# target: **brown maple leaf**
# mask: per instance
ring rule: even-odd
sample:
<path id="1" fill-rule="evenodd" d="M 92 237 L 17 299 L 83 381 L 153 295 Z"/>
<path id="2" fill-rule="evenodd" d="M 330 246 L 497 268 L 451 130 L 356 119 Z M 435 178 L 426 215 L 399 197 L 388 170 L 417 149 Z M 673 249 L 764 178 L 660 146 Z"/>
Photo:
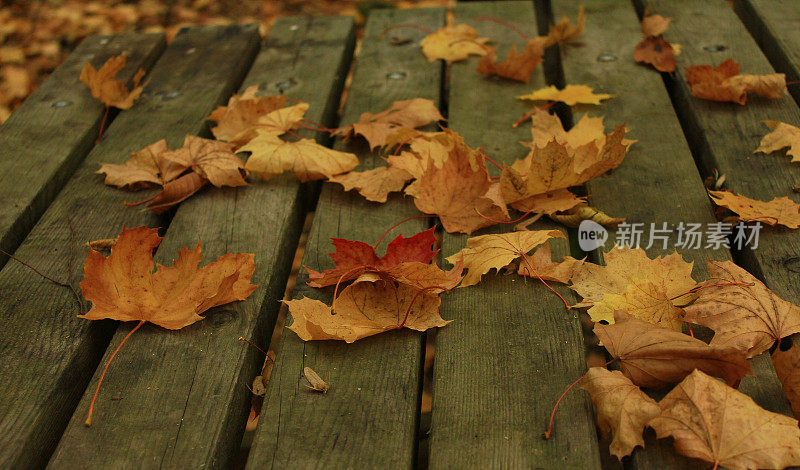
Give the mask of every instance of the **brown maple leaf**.
<path id="1" fill-rule="evenodd" d="M 735 348 L 745 353 L 747 357 L 753 357 L 767 350 L 777 341 L 800 331 L 800 307 L 778 297 L 756 278 L 742 268 L 729 261 L 718 262 L 709 260 L 708 265 L 709 279 L 694 303 L 685 308 L 685 320 L 713 329 L 715 334 L 710 344 Z"/>
<path id="2" fill-rule="evenodd" d="M 476 55 L 481 56 L 487 53 L 485 43 L 490 40 L 487 38 L 480 38 L 477 31 L 473 28 L 465 24 L 448 25 L 425 37 L 421 42 L 422 51 L 430 63 L 440 59 L 450 63 L 466 59 L 471 55 Z"/>
<path id="3" fill-rule="evenodd" d="M 715 68 L 710 65 L 691 66 L 686 68 L 686 79 L 691 89 L 692 95 L 699 98 L 717 101 L 730 101 L 745 105 L 747 98 L 747 92 L 752 92 L 773 99 L 780 98 L 786 90 L 785 74 L 751 75 L 739 75 L 739 64 L 732 60 L 728 59 Z"/>
<path id="4" fill-rule="evenodd" d="M 449 323 L 439 316 L 439 306 L 441 301 L 437 295 L 405 284 L 373 278 L 365 278 L 369 280 L 357 280 L 342 291 L 331 307 L 317 300 L 306 298 L 284 301 L 288 305 L 293 321 L 288 328 L 296 332 L 302 340 L 342 340 L 348 343 L 389 330 L 407 328 L 419 331 L 424 331 L 430 328 L 443 326 Z"/>
<path id="5" fill-rule="evenodd" d="M 619 362 L 622 372 L 637 385 L 642 387 L 659 388 L 679 381 L 696 369 L 702 370 L 711 375 L 722 378 L 731 386 L 737 387 L 744 376 L 751 373 L 750 365 L 743 354 L 735 347 L 710 345 L 688 335 L 639 320 L 620 310 L 615 313 L 615 323 L 607 325 L 597 323 L 594 328 L 595 333 L 609 353 Z"/>
<path id="6" fill-rule="evenodd" d="M 234 153 L 234 146 L 228 143 L 187 135 L 181 148 L 161 155 L 166 159 L 187 168 L 191 168 L 201 176 L 209 180 L 211 184 L 218 187 L 227 186 L 242 186 L 248 184 L 245 180 L 244 162 Z"/>
<path id="7" fill-rule="evenodd" d="M 154 185 L 163 185 L 181 175 L 188 167 L 184 165 L 163 157 L 170 151 L 164 139 L 159 141 L 131 154 L 128 160 L 123 164 L 102 164 L 97 173 L 106 174 L 105 184 L 113 186 L 135 190 Z"/>
<path id="8" fill-rule="evenodd" d="M 552 254 L 549 242 L 545 243 L 536 250 L 533 255 L 528 257 L 529 267 L 527 262 L 520 262 L 519 267 L 518 274 L 528 277 L 539 277 L 546 281 L 553 281 L 565 284 L 568 283 L 575 271 L 585 261 L 576 259 L 570 256 L 564 256 L 561 261 L 555 263 L 552 259 Z"/>
<path id="9" fill-rule="evenodd" d="M 714 464 L 714 468 L 721 467 L 732 469 L 781 468 L 800 465 L 800 431 L 797 420 L 761 409 L 751 398 L 697 370 L 687 377 L 660 401 L 661 414 L 650 421 L 649 426 L 655 430 L 659 438 L 672 437 L 678 452 L 689 457 L 701 459 Z"/>
<path id="10" fill-rule="evenodd" d="M 479 62 L 477 68 L 478 72 L 485 75 L 495 75 L 517 81 L 528 83 L 532 73 L 539 64 L 543 61 L 544 47 L 543 41 L 538 38 L 527 41 L 522 53 L 519 53 L 515 45 L 512 46 L 507 55 L 505 60 L 498 62 L 497 53 L 497 48 L 487 46 L 487 53 Z"/>
<path id="11" fill-rule="evenodd" d="M 176 205 L 184 201 L 210 183 L 209 181 L 198 173 L 193 171 L 184 175 L 165 184 L 160 192 L 153 197 L 140 202 L 149 202 L 147 208 L 156 214 L 161 214 L 167 211 Z M 140 203 L 129 204 L 136 205 Z"/>
<path id="12" fill-rule="evenodd" d="M 362 135 L 368 142 L 371 149 L 384 146 L 392 135 L 403 129 L 411 130 L 444 119 L 432 100 L 420 98 L 415 98 L 408 100 L 396 101 L 386 110 L 376 114 L 366 112 L 362 114 L 357 122 L 338 129 L 333 133 L 347 137 L 353 135 Z"/>
<path id="13" fill-rule="evenodd" d="M 89 87 L 93 96 L 103 102 L 105 106 L 123 109 L 128 109 L 133 106 L 134 101 L 141 95 L 144 87 L 138 85 L 145 73 L 142 68 L 136 73 L 133 79 L 133 88 L 129 91 L 124 82 L 115 79 L 117 73 L 125 67 L 127 59 L 126 53 L 109 58 L 100 69 L 95 69 L 88 60 L 80 73 L 80 80 Z"/>
<path id="14" fill-rule="evenodd" d="M 446 159 L 439 168 L 434 161 L 429 161 L 424 173 L 419 177 L 415 185 L 410 186 L 406 191 L 415 198 L 415 205 L 421 212 L 438 215 L 445 230 L 451 232 L 471 233 L 480 228 L 495 224 L 497 220 L 508 220 L 508 213 L 498 185 L 491 183 L 482 152 L 471 149 L 464 143 L 462 138 L 451 131 L 446 131 L 454 143 Z"/>
<path id="15" fill-rule="evenodd" d="M 245 299 L 257 288 L 250 281 L 256 267 L 253 254 L 229 253 L 201 268 L 197 267 L 202 258 L 200 243 L 192 250 L 185 248 L 179 251 L 179 255 L 172 266 L 157 265 L 154 273 L 152 250 L 159 245 L 162 239 L 155 228 L 139 227 L 132 229 L 123 229 L 107 258 L 92 248 L 87 255 L 84 270 L 84 279 L 79 283 L 83 296 L 93 304 L 87 314 L 78 316 L 90 320 L 108 319 L 139 322 L 131 333 L 147 322 L 172 330 L 180 329 L 203 319 L 200 314 L 213 307 Z M 90 426 L 94 403 L 105 373 L 114 357 L 116 350 L 105 366 L 90 406 L 86 424 Z"/>
<path id="16" fill-rule="evenodd" d="M 800 206 L 788 197 L 776 198 L 768 202 L 752 199 L 727 191 L 709 191 L 712 201 L 719 206 L 727 208 L 737 214 L 739 220 L 746 221 L 757 221 L 772 225 L 780 224 L 793 229 L 800 227 Z"/>
<path id="17" fill-rule="evenodd" d="M 796 162 L 800 161 L 800 128 L 781 122 L 768 120 L 763 122 L 773 130 L 763 137 L 758 148 L 752 153 L 760 152 L 769 153 L 788 148 L 786 154 L 792 157 L 792 162 Z"/>
<path id="18" fill-rule="evenodd" d="M 379 202 L 383 203 L 387 201 L 389 193 L 401 191 L 405 186 L 413 177 L 409 172 L 401 168 L 390 166 L 388 167 L 383 166 L 362 172 L 354 171 L 329 178 L 330 182 L 341 184 L 346 191 L 356 190 L 369 201 Z"/>
<path id="19" fill-rule="evenodd" d="M 783 390 L 790 403 L 795 417 L 800 416 L 800 347 L 797 346 L 798 336 L 794 335 L 790 337 L 782 339 L 778 346 L 772 354 L 772 361 L 776 374 L 781 382 Z"/>
<path id="20" fill-rule="evenodd" d="M 549 218 L 568 227 L 573 227 L 577 228 L 583 220 L 590 220 L 595 222 L 604 226 L 616 226 L 626 220 L 625 218 L 612 217 L 600 210 L 581 202 L 578 204 L 562 213 L 555 214 L 551 213 L 547 214 Z M 512 207 L 518 207 L 519 203 L 514 203 Z"/>
<path id="21" fill-rule="evenodd" d="M 563 16 L 559 23 L 550 26 L 548 35 L 546 38 L 546 42 L 547 46 L 567 41 L 576 37 L 582 33 L 585 29 L 585 23 L 586 19 L 584 7 L 582 4 L 579 8 L 575 26 L 573 26 L 570 19 L 566 16 Z"/>
<path id="22" fill-rule="evenodd" d="M 676 330 L 681 330 L 683 310 L 678 306 L 685 304 L 694 298 L 691 292 L 698 285 L 691 276 L 693 263 L 684 261 L 680 254 L 676 252 L 666 256 L 650 259 L 642 248 L 634 249 L 615 247 L 604 255 L 605 266 L 586 262 L 576 269 L 572 277 L 570 287 L 583 298 L 580 307 L 591 307 L 588 312 L 593 321 L 606 321 L 613 324 L 615 316 L 614 311 L 623 309 L 636 318 Z"/>
<path id="23" fill-rule="evenodd" d="M 264 179 L 270 179 L 286 172 L 293 172 L 301 182 L 327 178 L 350 171 L 358 165 L 358 158 L 352 153 L 342 152 L 327 148 L 309 139 L 301 139 L 291 142 L 282 139 L 268 130 L 255 129 L 255 136 L 245 145 L 238 149 L 243 152 L 252 152 L 244 168 Z"/>
<path id="24" fill-rule="evenodd" d="M 636 62 L 650 64 L 657 70 L 663 72 L 673 72 L 676 68 L 675 54 L 672 45 L 659 36 L 648 36 L 637 45 L 634 52 L 634 58 Z"/>
<path id="25" fill-rule="evenodd" d="M 518 211 L 550 215 L 559 212 L 568 211 L 580 205 L 585 204 L 585 198 L 577 196 L 565 188 L 537 195 L 535 195 L 515 202 L 509 205 Z"/>
<path id="26" fill-rule="evenodd" d="M 642 31 L 645 36 L 659 36 L 667 30 L 672 19 L 657 14 L 653 15 L 650 15 L 646 12 L 641 22 L 641 27 Z"/>
<path id="27" fill-rule="evenodd" d="M 610 445 L 610 453 L 619 459 L 632 453 L 635 447 L 640 446 L 644 447 L 643 431 L 646 425 L 653 418 L 659 415 L 661 410 L 656 401 L 649 397 L 619 371 L 610 371 L 601 367 L 593 367 L 585 374 L 580 388 L 589 392 L 593 404 L 596 410 L 598 426 L 606 437 L 610 432 L 614 435 Z"/>
<path id="28" fill-rule="evenodd" d="M 217 139 L 231 142 L 239 146 L 244 144 L 253 137 L 256 128 L 265 130 L 279 135 L 297 127 L 309 105 L 301 102 L 289 107 L 286 106 L 286 96 L 282 95 L 263 97 L 255 97 L 259 87 L 253 86 L 248 88 L 240 95 L 235 95 L 230 98 L 227 106 L 219 106 L 207 119 L 216 121 L 217 125 L 211 129 Z"/>

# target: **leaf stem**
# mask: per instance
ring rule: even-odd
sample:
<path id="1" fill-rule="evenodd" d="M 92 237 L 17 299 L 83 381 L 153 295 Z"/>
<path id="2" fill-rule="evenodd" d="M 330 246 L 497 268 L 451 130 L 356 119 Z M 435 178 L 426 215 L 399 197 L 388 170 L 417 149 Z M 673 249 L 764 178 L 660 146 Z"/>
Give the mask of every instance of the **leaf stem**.
<path id="1" fill-rule="evenodd" d="M 104 129 L 105 125 L 109 112 L 110 107 L 109 106 L 105 106 L 105 110 L 104 114 L 103 119 L 101 122 L 101 124 L 98 136 L 95 142 L 96 143 L 99 141 L 103 134 Z"/>
<path id="2" fill-rule="evenodd" d="M 530 41 L 530 37 L 524 33 L 519 29 L 513 25 L 503 20 L 497 18 L 491 17 L 478 17 L 474 19 L 477 21 L 491 21 L 505 26 L 519 34 L 523 38 Z"/>
<path id="3" fill-rule="evenodd" d="M 146 321 L 141 320 L 124 338 L 114 351 L 106 364 L 102 372 L 96 388 L 95 392 L 91 401 L 86 420 L 84 424 L 88 427 L 90 427 L 92 423 L 92 418 L 95 402 L 105 375 L 110 364 L 113 360 L 120 349 L 134 332 L 140 328 Z"/>

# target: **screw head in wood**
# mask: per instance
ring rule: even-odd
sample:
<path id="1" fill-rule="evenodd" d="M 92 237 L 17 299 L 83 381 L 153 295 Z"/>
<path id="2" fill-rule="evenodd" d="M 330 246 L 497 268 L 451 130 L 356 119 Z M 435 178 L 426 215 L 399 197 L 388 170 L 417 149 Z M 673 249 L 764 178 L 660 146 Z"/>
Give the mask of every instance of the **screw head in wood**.
<path id="1" fill-rule="evenodd" d="M 52 103 L 51 107 L 56 108 L 63 108 L 69 106 L 73 104 L 73 102 L 69 100 L 60 100 L 53 103 Z"/>
<path id="2" fill-rule="evenodd" d="M 291 25 L 289 28 L 290 31 L 295 31 L 299 29 L 299 25 Z"/>
<path id="3" fill-rule="evenodd" d="M 605 53 L 598 55 L 597 60 L 599 62 L 612 62 L 617 60 L 617 56 L 608 53 Z"/>
<path id="4" fill-rule="evenodd" d="M 272 87 L 278 90 L 282 95 L 286 91 L 296 86 L 298 82 L 293 78 L 282 80 L 277 81 L 272 84 Z"/>
<path id="5" fill-rule="evenodd" d="M 712 45 L 704 46 L 703 49 L 709 52 L 719 52 L 727 50 L 727 46 L 718 44 L 716 45 Z"/>
<path id="6" fill-rule="evenodd" d="M 403 79 L 408 75 L 404 72 L 390 72 L 386 74 L 386 78 L 393 80 L 399 80 Z"/>

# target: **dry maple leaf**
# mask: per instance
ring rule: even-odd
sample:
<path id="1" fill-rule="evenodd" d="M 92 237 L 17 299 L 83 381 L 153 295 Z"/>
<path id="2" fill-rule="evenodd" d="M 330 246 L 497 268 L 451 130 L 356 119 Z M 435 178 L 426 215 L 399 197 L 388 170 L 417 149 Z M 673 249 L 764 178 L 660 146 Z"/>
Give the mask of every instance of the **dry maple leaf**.
<path id="1" fill-rule="evenodd" d="M 387 201 L 389 193 L 401 191 L 404 187 L 413 177 L 409 172 L 404 169 L 390 166 L 385 168 L 384 166 L 361 172 L 354 171 L 329 178 L 330 182 L 341 184 L 346 192 L 355 189 L 364 197 L 370 201 L 383 203 Z"/>
<path id="2" fill-rule="evenodd" d="M 684 455 L 713 463 L 715 468 L 722 467 L 730 469 L 782 468 L 800 465 L 800 431 L 797 420 L 762 409 L 749 397 L 697 370 L 690 375 L 660 401 L 661 414 L 650 421 L 649 426 L 655 430 L 659 438 L 673 437 L 676 451 Z"/>
<path id="3" fill-rule="evenodd" d="M 546 37 L 546 41 L 547 46 L 566 41 L 574 38 L 581 34 L 585 29 L 585 24 L 586 18 L 583 4 L 579 8 L 575 26 L 572 25 L 571 21 L 567 16 L 563 16 L 559 23 L 550 26 L 548 36 Z"/>
<path id="4" fill-rule="evenodd" d="M 553 281 L 565 284 L 568 283 L 574 272 L 585 261 L 576 259 L 570 256 L 564 256 L 560 262 L 553 262 L 551 249 L 549 243 L 545 243 L 536 250 L 533 255 L 528 257 L 529 266 L 524 262 L 520 263 L 518 273 L 526 277 L 539 277 L 546 281 Z M 535 270 L 535 273 L 531 271 L 531 267 Z"/>
<path id="5" fill-rule="evenodd" d="M 568 227 L 579 227 L 580 223 L 585 220 L 590 220 L 595 222 L 604 226 L 616 226 L 627 219 L 612 217 L 601 211 L 584 203 L 580 203 L 572 208 L 568 209 L 562 214 L 547 214 L 549 218 Z"/>
<path id="6" fill-rule="evenodd" d="M 386 110 L 376 114 L 366 112 L 362 114 L 357 122 L 336 130 L 335 134 L 344 136 L 361 135 L 368 141 L 371 149 L 386 145 L 388 139 L 402 129 L 410 130 L 437 121 L 444 119 L 432 100 L 420 98 L 396 101 Z"/>
<path id="7" fill-rule="evenodd" d="M 788 197 L 776 198 L 768 202 L 751 199 L 728 191 L 709 191 L 712 201 L 717 205 L 728 209 L 737 214 L 739 220 L 746 221 L 757 221 L 772 225 L 780 224 L 793 229 L 800 227 L 800 206 Z"/>
<path id="8" fill-rule="evenodd" d="M 586 104 L 593 104 L 600 105 L 602 100 L 608 99 L 613 97 L 613 95 L 607 94 L 595 94 L 591 87 L 584 85 L 566 85 L 561 91 L 551 84 L 550 86 L 536 90 L 529 94 L 518 96 L 518 99 L 537 101 L 559 101 L 571 106 L 579 103 Z"/>
<path id="9" fill-rule="evenodd" d="M 479 62 L 477 68 L 478 72 L 485 75 L 495 75 L 517 81 L 528 83 L 531 75 L 535 68 L 543 61 L 544 45 L 542 41 L 538 38 L 527 41 L 522 53 L 518 52 L 516 46 L 513 44 L 504 61 L 497 63 L 497 49 L 492 47 L 487 47 L 487 53 Z"/>
<path id="10" fill-rule="evenodd" d="M 790 403 L 795 416 L 800 416 L 800 348 L 795 344 L 798 338 L 796 335 L 788 339 L 783 339 L 772 354 L 772 362 L 777 375 L 782 384 L 783 391 Z"/>
<path id="11" fill-rule="evenodd" d="M 163 157 L 169 150 L 164 139 L 147 146 L 143 149 L 133 153 L 124 164 L 102 164 L 97 173 L 106 175 L 104 184 L 134 190 L 153 185 L 163 185 L 181 175 L 188 167 Z"/>
<path id="12" fill-rule="evenodd" d="M 244 168 L 264 179 L 269 179 L 288 171 L 293 172 L 301 182 L 327 178 L 350 171 L 358 165 L 358 159 L 354 154 L 338 151 L 324 147 L 309 139 L 302 139 L 292 142 L 283 140 L 273 133 L 262 129 L 255 129 L 255 137 L 238 150 L 252 152 Z"/>
<path id="13" fill-rule="evenodd" d="M 645 36 L 658 36 L 664 33 L 668 28 L 671 18 L 665 17 L 657 14 L 655 15 L 649 15 L 646 13 L 641 22 L 641 27 L 642 31 Z"/>
<path id="14" fill-rule="evenodd" d="M 145 73 L 142 68 L 136 73 L 133 79 L 133 88 L 129 91 L 123 82 L 115 79 L 117 73 L 125 67 L 127 59 L 127 54 L 111 57 L 99 70 L 94 68 L 88 60 L 80 73 L 80 80 L 89 87 L 93 96 L 103 102 L 108 107 L 112 106 L 121 109 L 128 109 L 133 106 L 134 101 L 141 95 L 143 87 L 138 85 Z"/>
<path id="15" fill-rule="evenodd" d="M 190 172 L 165 184 L 160 192 L 153 197 L 140 202 L 128 205 L 136 205 L 142 202 L 150 202 L 147 207 L 156 214 L 161 214 L 185 200 L 209 184 L 209 180 L 205 178 L 196 172 Z"/>
<path id="16" fill-rule="evenodd" d="M 533 137 L 532 150 L 526 157 L 504 168 L 499 182 L 503 198 L 509 204 L 537 195 L 582 184 L 615 168 L 621 163 L 631 142 L 625 139 L 626 130 L 624 126 L 617 126 L 614 132 L 607 135 L 603 133 L 602 119 L 584 117 L 571 131 L 565 133 L 557 118 L 540 118 L 541 113 L 535 113 L 532 118 L 534 125 L 532 129 Z M 543 121 L 556 122 L 555 127 Z"/>
<path id="17" fill-rule="evenodd" d="M 752 153 L 760 152 L 769 153 L 783 149 L 788 147 L 787 154 L 792 157 L 792 162 L 796 162 L 800 161 L 800 128 L 781 122 L 768 120 L 763 122 L 770 128 L 774 130 L 765 135 L 762 139 L 758 148 Z"/>
<path id="18" fill-rule="evenodd" d="M 209 180 L 211 184 L 218 187 L 227 186 L 242 186 L 248 184 L 245 180 L 244 162 L 234 153 L 234 146 L 228 143 L 187 135 L 181 148 L 162 154 L 162 157 L 178 165 L 191 168 L 201 176 Z"/>
<path id="19" fill-rule="evenodd" d="M 648 36 L 637 45 L 634 51 L 634 58 L 636 62 L 650 64 L 657 70 L 661 72 L 673 72 L 676 68 L 675 54 L 672 45 L 659 36 Z"/>
<path id="20" fill-rule="evenodd" d="M 597 323 L 594 328 L 594 332 L 608 352 L 619 362 L 622 372 L 638 386 L 652 388 L 659 388 L 679 381 L 696 369 L 702 370 L 711 375 L 722 378 L 731 386 L 737 387 L 744 376 L 751 373 L 750 365 L 743 354 L 736 348 L 710 345 L 683 333 L 657 326 L 630 316 L 623 311 L 616 311 L 615 316 L 615 324 L 605 325 Z"/>
<path id="21" fill-rule="evenodd" d="M 572 278 L 570 287 L 583 298 L 580 307 L 591 307 L 588 313 L 595 322 L 603 320 L 613 324 L 615 310 L 625 309 L 638 318 L 652 323 L 656 323 L 679 330 L 681 325 L 682 310 L 677 306 L 684 304 L 693 298 L 691 291 L 697 284 L 691 276 L 693 263 L 684 261 L 680 254 L 676 252 L 667 256 L 650 259 L 642 248 L 634 249 L 615 247 L 604 255 L 605 265 L 586 263 L 577 268 Z"/>
<path id="22" fill-rule="evenodd" d="M 361 241 L 353 241 L 340 238 L 330 238 L 336 251 L 328 254 L 334 262 L 336 267 L 322 272 L 318 272 L 306 267 L 309 279 L 308 285 L 314 287 L 323 287 L 354 279 L 367 271 L 380 271 L 396 266 L 402 263 L 415 262 L 427 264 L 432 261 L 437 252 L 433 247 L 436 240 L 434 227 L 406 238 L 401 234 L 388 244 L 386 254 L 382 257 L 378 257 L 373 246 Z"/>
<path id="23" fill-rule="evenodd" d="M 509 205 L 519 211 L 550 215 L 558 212 L 569 211 L 577 206 L 585 203 L 585 198 L 577 196 L 565 188 L 549 192 L 536 195 L 515 202 Z"/>
<path id="24" fill-rule="evenodd" d="M 79 283 L 83 296 L 93 304 L 87 314 L 78 316 L 90 320 L 108 319 L 140 322 L 131 333 L 147 321 L 170 330 L 177 330 L 203 319 L 200 314 L 213 307 L 245 299 L 257 288 L 250 281 L 256 267 L 253 254 L 229 253 L 201 268 L 197 267 L 202 258 L 200 243 L 192 250 L 186 248 L 179 250 L 179 256 L 171 267 L 157 265 L 154 273 L 152 251 L 162 240 L 155 228 L 139 227 L 132 229 L 123 229 L 107 258 L 97 251 L 90 250 L 87 256 L 84 269 L 84 279 Z M 86 425 L 90 425 L 93 407 L 104 375 L 114 355 L 112 355 L 105 367 L 91 403 Z"/>
<path id="25" fill-rule="evenodd" d="M 286 107 L 286 97 L 282 95 L 265 97 L 256 97 L 258 86 L 253 86 L 246 89 L 242 95 L 235 95 L 230 98 L 227 106 L 219 106 L 207 119 L 216 121 L 217 125 L 211 129 L 217 139 L 231 142 L 240 146 L 254 136 L 254 128 L 264 129 L 277 135 L 282 134 L 297 126 L 303 117 L 309 106 L 307 103 L 298 103 L 292 106 Z"/>
<path id="26" fill-rule="evenodd" d="M 685 320 L 705 326 L 716 332 L 710 344 L 733 347 L 745 353 L 747 357 L 753 357 L 767 350 L 777 341 L 800 331 L 800 307 L 778 297 L 757 279 L 745 270 L 729 261 L 718 262 L 708 261 L 709 279 L 693 304 L 685 308 Z"/>
<path id="27" fill-rule="evenodd" d="M 419 331 L 424 331 L 430 328 L 443 326 L 449 323 L 439 316 L 439 307 L 441 300 L 437 296 L 404 284 L 377 279 L 373 282 L 356 280 L 356 282 L 346 287 L 334 301 L 333 308 L 317 300 L 306 298 L 284 301 L 288 305 L 293 321 L 288 328 L 296 332 L 302 340 L 342 340 L 348 343 L 389 330 L 407 328 Z"/>
<path id="28" fill-rule="evenodd" d="M 597 413 L 597 425 L 606 437 L 610 432 L 614 435 L 610 445 L 610 453 L 619 459 L 632 453 L 635 447 L 640 446 L 644 447 L 643 431 L 646 425 L 654 417 L 659 415 L 661 410 L 656 401 L 649 397 L 619 371 L 610 371 L 601 367 L 591 367 L 584 377 L 580 388 L 590 393 L 591 400 Z"/>
<path id="29" fill-rule="evenodd" d="M 438 215 L 446 232 L 460 232 L 469 234 L 480 228 L 495 224 L 497 220 L 508 220 L 508 212 L 497 184 L 493 184 L 489 178 L 483 154 L 468 147 L 460 136 L 451 131 L 447 131 L 453 142 L 447 158 L 439 168 L 434 161 L 429 161 L 424 173 L 417 180 L 411 192 L 408 187 L 406 192 L 414 197 L 416 206 L 421 212 Z"/>
<path id="30" fill-rule="evenodd" d="M 520 257 L 526 258 L 527 253 L 551 238 L 556 237 L 564 238 L 564 234 L 558 230 L 542 230 L 538 231 L 520 231 L 502 234 L 492 234 L 468 238 L 465 248 L 446 258 L 451 263 L 455 265 L 463 265 L 468 271 L 462 282 L 461 287 L 475 285 L 480 281 L 481 277 L 492 269 L 501 269 Z"/>
<path id="31" fill-rule="evenodd" d="M 481 56 L 487 53 L 485 44 L 490 39 L 478 37 L 478 32 L 473 28 L 465 24 L 446 26 L 427 36 L 421 42 L 422 50 L 429 62 L 441 59 L 449 63 L 466 59 L 471 55 Z"/>
<path id="32" fill-rule="evenodd" d="M 686 79 L 691 89 L 692 95 L 699 98 L 717 101 L 730 101 L 745 105 L 748 91 L 773 99 L 780 98 L 786 90 L 785 74 L 749 75 L 739 75 L 739 64 L 732 60 L 728 59 L 715 68 L 709 65 L 691 66 L 686 68 Z"/>

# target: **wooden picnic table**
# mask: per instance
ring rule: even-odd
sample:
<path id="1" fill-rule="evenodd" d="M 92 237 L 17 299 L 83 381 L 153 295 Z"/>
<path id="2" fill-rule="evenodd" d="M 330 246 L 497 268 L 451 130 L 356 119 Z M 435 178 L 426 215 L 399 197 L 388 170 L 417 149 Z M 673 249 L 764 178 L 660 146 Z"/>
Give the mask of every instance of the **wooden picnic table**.
<path id="1" fill-rule="evenodd" d="M 479 287 L 457 290 L 442 297 L 442 317 L 456 321 L 436 332 L 393 331 L 348 344 L 330 341 L 304 342 L 288 329 L 281 335 L 258 424 L 249 446 L 242 443 L 251 403 L 250 386 L 265 360 L 263 354 L 237 340 L 242 336 L 265 348 L 274 329 L 306 215 L 315 213 L 302 263 L 316 269 L 330 268 L 331 237 L 370 241 L 398 221 L 419 214 L 410 199 L 395 194 L 386 204 L 374 204 L 331 183 L 299 183 L 289 176 L 235 188 L 205 190 L 162 216 L 122 205 L 131 194 L 105 186 L 96 171 L 101 162 L 122 163 L 133 152 L 164 137 L 175 148 L 187 134 L 209 136 L 207 116 L 237 91 L 257 84 L 264 94 L 282 94 L 311 103 L 307 118 L 330 128 L 356 121 L 362 113 L 382 111 L 394 101 L 420 97 L 436 101 L 451 128 L 504 165 L 524 156 L 529 129 L 510 125 L 531 108 L 514 97 L 547 85 L 584 84 L 616 97 L 591 111 L 605 116 L 607 126 L 626 122 L 637 141 L 618 170 L 585 185 L 590 202 L 608 213 L 641 223 L 712 223 L 716 220 L 702 180 L 716 171 L 727 176 L 727 188 L 763 200 L 789 195 L 798 178 L 783 155 L 752 154 L 765 130 L 763 119 L 800 125 L 800 87 L 790 86 L 793 95 L 776 100 L 753 99 L 746 106 L 693 99 L 681 65 L 717 64 L 732 56 L 747 73 L 786 73 L 788 81 L 800 79 L 800 8 L 791 0 L 733 0 L 637 0 L 557 0 L 458 3 L 453 12 L 456 22 L 470 24 L 504 51 L 523 40 L 516 31 L 482 16 L 506 21 L 528 35 L 546 34 L 548 24 L 585 6 L 588 26 L 578 41 L 551 53 L 527 85 L 476 74 L 476 58 L 448 65 L 427 61 L 418 46 L 425 33 L 413 28 L 386 29 L 404 23 L 435 31 L 447 22 L 444 8 L 371 11 L 358 54 L 352 17 L 279 18 L 263 42 L 254 24 L 185 28 L 168 46 L 160 35 L 138 34 L 90 37 L 0 128 L 0 248 L 39 268 L 44 274 L 76 284 L 82 274 L 82 242 L 115 236 L 123 226 L 161 227 L 165 237 L 154 258 L 167 265 L 179 248 L 201 241 L 207 260 L 231 251 L 255 253 L 257 290 L 246 300 L 210 310 L 203 321 L 171 333 L 149 324 L 130 338 L 106 377 L 92 427 L 82 424 L 103 364 L 134 325 L 110 321 L 90 322 L 76 317 L 79 308 L 71 291 L 32 274 L 28 268 L 2 257 L 0 267 L 0 468 L 192 468 L 244 466 L 248 468 L 582 468 L 621 467 L 597 432 L 591 402 L 583 390 L 565 396 L 550 440 L 540 438 L 557 395 L 587 370 L 581 314 L 567 309 L 545 286 L 514 276 L 488 276 Z M 706 259 L 735 260 L 787 301 L 800 304 L 800 232 L 773 228 L 761 230 L 759 248 L 737 251 L 679 249 L 703 280 Z M 95 141 L 105 110 L 77 78 L 86 60 L 98 65 L 123 52 L 130 55 L 122 76 L 129 80 L 140 67 L 148 71 L 144 94 L 131 109 L 112 114 L 101 139 Z M 664 38 L 682 45 L 678 70 L 668 76 L 632 61 L 633 48 L 641 37 L 639 18 L 646 9 L 674 19 Z M 740 388 L 767 410 L 792 415 L 768 356 L 753 359 L 754 376 L 746 377 Z M 659 441 L 648 431 L 646 445 L 624 461 L 627 468 L 706 468 L 705 464 L 676 455 L 669 440 Z M 360 139 L 332 140 L 324 133 L 303 129 L 301 135 L 337 149 L 357 153 L 365 170 L 382 162 Z M 426 345 L 435 345 L 430 413 L 421 409 Z M 303 366 L 331 376 L 333 386 L 325 395 L 307 392 Z M 302 272 L 292 295 L 330 301 L 331 291 L 308 288 Z M 462 249 L 467 237 L 440 232 L 442 258 Z M 414 234 L 435 224 L 425 218 L 410 220 L 390 234 Z M 580 255 L 572 229 L 556 252 Z M 570 123 L 583 111 L 560 108 L 560 117 Z M 354 68 L 342 112 L 338 107 L 350 68 Z M 539 221 L 534 228 L 559 228 L 554 222 Z M 578 300 L 567 288 L 556 288 L 568 300 Z M 603 248 L 588 255 L 602 263 Z M 664 254 L 660 246 L 652 246 L 649 256 Z"/>

